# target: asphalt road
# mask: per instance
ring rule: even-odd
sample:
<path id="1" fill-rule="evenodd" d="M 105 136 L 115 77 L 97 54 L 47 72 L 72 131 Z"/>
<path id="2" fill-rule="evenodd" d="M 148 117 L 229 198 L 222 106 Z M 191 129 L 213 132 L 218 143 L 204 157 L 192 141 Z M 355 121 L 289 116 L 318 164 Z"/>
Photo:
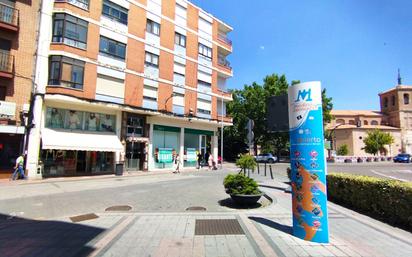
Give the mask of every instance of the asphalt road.
<path id="1" fill-rule="evenodd" d="M 219 205 L 219 201 L 230 197 L 224 192 L 223 178 L 230 171 L 204 171 L 181 174 L 168 174 L 132 177 L 118 177 L 85 179 L 76 181 L 47 182 L 43 183 L 4 186 L 0 187 L 0 213 L 12 216 L 20 216 L 33 219 L 45 219 L 67 217 L 87 213 L 104 212 L 106 208 L 117 205 L 129 205 L 137 212 L 184 212 L 188 207 L 197 206 L 205 207 L 208 211 L 219 212 L 229 212 L 232 210 Z"/>
<path id="2" fill-rule="evenodd" d="M 392 179 L 403 181 L 407 181 L 412 182 L 412 163 L 403 163 L 381 162 L 375 163 L 328 163 L 327 165 L 329 174 L 330 172 L 338 173 L 348 173 L 352 174 L 368 176 Z M 291 164 L 288 163 L 277 163 L 273 164 L 272 168 L 274 172 L 281 175 L 286 174 L 285 172 L 286 168 Z M 262 163 L 260 167 L 265 167 Z"/>

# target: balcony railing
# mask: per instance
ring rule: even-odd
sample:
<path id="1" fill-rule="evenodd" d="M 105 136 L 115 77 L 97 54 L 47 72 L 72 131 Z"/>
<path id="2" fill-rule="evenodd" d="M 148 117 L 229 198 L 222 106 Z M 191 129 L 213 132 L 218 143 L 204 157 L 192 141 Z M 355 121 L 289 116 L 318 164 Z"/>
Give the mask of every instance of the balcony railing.
<path id="1" fill-rule="evenodd" d="M 0 3 L 0 22 L 17 27 L 19 26 L 19 11 L 16 9 L 6 5 Z"/>
<path id="2" fill-rule="evenodd" d="M 231 46 L 232 46 L 232 41 L 229 39 L 228 39 L 226 35 L 219 33 L 218 35 L 218 39 L 227 44 Z"/>
<path id="3" fill-rule="evenodd" d="M 219 56 L 218 59 L 218 64 L 227 68 L 231 70 L 233 68 L 230 66 L 230 62 L 228 61 L 223 57 Z"/>
<path id="4" fill-rule="evenodd" d="M 8 51 L 4 51 L 0 50 L 0 72 L 11 73 L 13 72 L 14 58 Z"/>

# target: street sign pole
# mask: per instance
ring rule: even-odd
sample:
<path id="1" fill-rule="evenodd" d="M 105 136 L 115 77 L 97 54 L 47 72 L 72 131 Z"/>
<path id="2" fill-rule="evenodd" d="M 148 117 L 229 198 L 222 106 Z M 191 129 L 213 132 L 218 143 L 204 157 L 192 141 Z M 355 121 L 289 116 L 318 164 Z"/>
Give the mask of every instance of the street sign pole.
<path id="1" fill-rule="evenodd" d="M 248 131 L 247 138 L 248 140 L 249 154 L 252 155 L 253 148 L 254 144 L 253 139 L 254 141 L 254 135 L 253 131 L 254 125 L 254 121 L 250 119 L 249 119 L 246 127 Z"/>
<path id="2" fill-rule="evenodd" d="M 309 82 L 291 86 L 288 91 L 290 144 L 292 192 L 293 234 L 297 237 L 309 241 L 321 243 L 329 243 L 328 219 L 327 204 L 326 179 L 326 163 L 324 151 L 324 140 L 322 108 L 321 87 L 321 82 Z"/>

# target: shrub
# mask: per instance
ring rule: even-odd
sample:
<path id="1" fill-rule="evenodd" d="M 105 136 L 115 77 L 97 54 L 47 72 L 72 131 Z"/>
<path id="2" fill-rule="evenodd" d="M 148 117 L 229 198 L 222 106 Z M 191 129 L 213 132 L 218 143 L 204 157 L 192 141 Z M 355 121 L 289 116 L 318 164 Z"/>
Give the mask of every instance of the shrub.
<path id="1" fill-rule="evenodd" d="M 371 177 L 350 175 L 346 174 L 329 174 L 327 177 L 328 195 L 328 199 L 332 201 L 365 214 L 369 215 L 374 218 L 384 221 L 392 225 L 399 226 L 412 232 L 412 210 L 411 206 L 412 200 L 412 183 L 398 181 Z"/>
<path id="2" fill-rule="evenodd" d="M 236 161 L 236 165 L 242 169 L 244 170 L 249 169 L 254 169 L 257 165 L 255 160 L 254 157 L 248 154 L 242 154 L 238 160 Z"/>
<path id="3" fill-rule="evenodd" d="M 244 174 L 230 174 L 225 177 L 223 184 L 226 190 L 226 193 L 231 194 L 237 194 L 254 195 L 259 194 L 261 193 L 259 189 L 258 190 L 258 185 L 256 181 L 243 175 Z"/>
<path id="4" fill-rule="evenodd" d="M 348 155 L 349 151 L 348 146 L 346 144 L 342 144 L 344 145 L 339 146 L 337 150 L 337 155 L 341 156 L 345 156 Z"/>

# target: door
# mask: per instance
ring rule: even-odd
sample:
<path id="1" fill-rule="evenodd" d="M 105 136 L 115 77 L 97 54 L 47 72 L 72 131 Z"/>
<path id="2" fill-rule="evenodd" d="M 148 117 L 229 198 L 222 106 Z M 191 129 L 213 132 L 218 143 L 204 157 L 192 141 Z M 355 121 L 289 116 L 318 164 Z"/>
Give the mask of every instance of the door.
<path id="1" fill-rule="evenodd" d="M 127 170 L 142 170 L 142 166 L 144 159 L 144 148 L 145 144 L 143 143 L 131 142 L 127 142 L 126 147 L 126 161 L 125 165 Z"/>

